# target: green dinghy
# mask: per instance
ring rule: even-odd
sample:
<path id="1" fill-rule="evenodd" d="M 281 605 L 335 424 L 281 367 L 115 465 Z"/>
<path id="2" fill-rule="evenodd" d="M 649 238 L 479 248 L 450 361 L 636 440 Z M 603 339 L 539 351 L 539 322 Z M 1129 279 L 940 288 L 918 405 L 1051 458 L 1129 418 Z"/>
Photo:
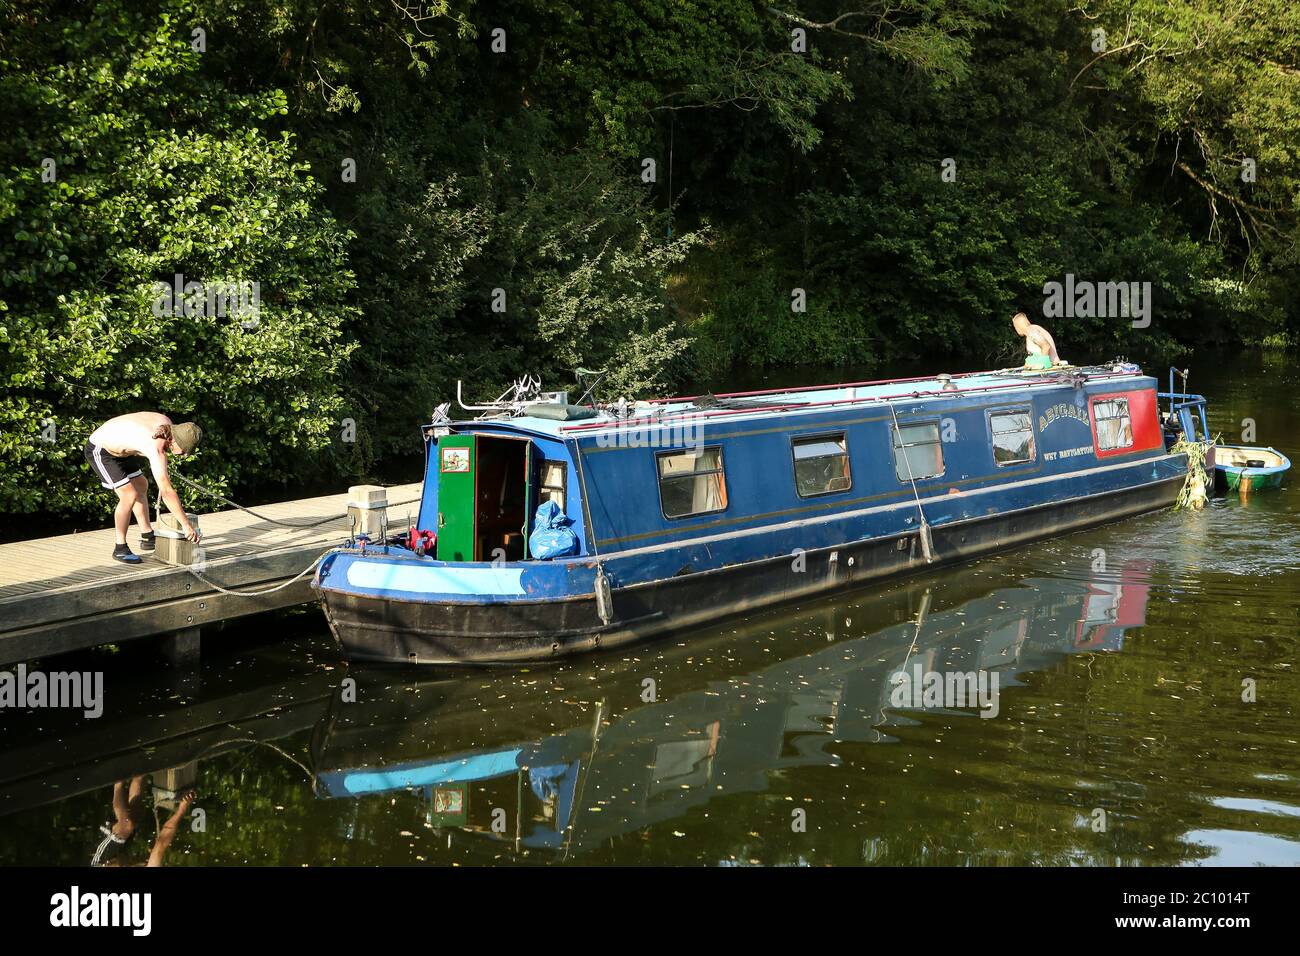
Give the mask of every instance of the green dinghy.
<path id="1" fill-rule="evenodd" d="M 1284 475 L 1292 465 L 1289 458 L 1284 454 L 1271 447 L 1262 448 L 1246 446 L 1218 445 L 1215 449 L 1215 468 L 1219 483 L 1229 491 L 1240 491 L 1244 482 L 1247 492 L 1280 487 Z"/>

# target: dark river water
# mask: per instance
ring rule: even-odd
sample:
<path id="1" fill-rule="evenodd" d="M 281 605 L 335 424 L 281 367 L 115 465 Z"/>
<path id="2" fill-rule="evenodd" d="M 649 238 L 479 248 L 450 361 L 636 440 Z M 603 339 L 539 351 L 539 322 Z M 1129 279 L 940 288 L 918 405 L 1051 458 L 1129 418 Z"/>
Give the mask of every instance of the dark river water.
<path id="1" fill-rule="evenodd" d="M 718 624 L 715 628 L 557 666 L 470 671 L 362 669 L 343 662 L 314 608 L 269 621 L 240 621 L 204 638 L 203 668 L 187 677 L 166 670 L 148 643 L 48 662 L 48 669 L 103 669 L 108 692 L 104 716 L 91 720 L 63 711 L 0 711 L 0 864 L 88 865 L 96 854 L 131 864 L 204 865 L 539 864 L 1012 864 L 1129 865 L 1300 864 L 1300 599 L 1300 508 L 1293 478 L 1281 491 L 1215 500 L 1203 513 L 1160 512 L 870 590 Z M 1243 419 L 1254 419 L 1257 443 L 1300 453 L 1300 378 L 1283 357 L 1193 356 L 1191 388 L 1209 396 L 1211 429 L 1239 441 Z M 895 699 L 894 673 L 987 671 L 999 681 L 988 707 L 918 707 Z M 165 828 L 178 792 L 192 784 L 200 794 L 170 841 Z M 100 827 L 114 819 L 134 819 L 133 838 L 104 850 Z"/>

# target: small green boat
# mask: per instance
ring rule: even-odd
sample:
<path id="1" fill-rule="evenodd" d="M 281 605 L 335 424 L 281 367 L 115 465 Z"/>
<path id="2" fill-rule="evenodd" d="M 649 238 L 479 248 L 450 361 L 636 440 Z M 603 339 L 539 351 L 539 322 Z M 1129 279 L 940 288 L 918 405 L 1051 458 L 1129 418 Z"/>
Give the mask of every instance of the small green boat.
<path id="1" fill-rule="evenodd" d="M 1284 454 L 1271 447 L 1264 448 L 1247 446 L 1219 445 L 1215 448 L 1215 468 L 1218 484 L 1230 491 L 1240 491 L 1244 482 L 1247 492 L 1280 487 L 1284 475 L 1291 466 L 1289 458 Z"/>

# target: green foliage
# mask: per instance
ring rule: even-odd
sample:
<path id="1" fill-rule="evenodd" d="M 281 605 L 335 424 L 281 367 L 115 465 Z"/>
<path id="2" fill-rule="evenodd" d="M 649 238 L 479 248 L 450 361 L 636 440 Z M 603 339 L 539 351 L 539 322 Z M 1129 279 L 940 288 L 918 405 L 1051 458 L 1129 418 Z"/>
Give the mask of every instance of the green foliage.
<path id="1" fill-rule="evenodd" d="M 577 366 L 606 369 L 602 398 L 724 380 L 737 366 L 885 364 L 944 352 L 983 366 L 1019 357 L 1006 320 L 1019 307 L 1040 318 L 1047 281 L 1152 282 L 1155 304 L 1150 329 L 1114 317 L 1047 320 L 1065 356 L 1077 362 L 1185 349 L 1203 342 L 1284 345 L 1300 340 L 1296 204 L 1300 195 L 1300 12 L 1282 0 L 1223 9 L 1212 1 L 907 0 L 844 6 L 824 0 L 550 0 L 396 3 L 385 0 L 108 0 L 80 5 L 0 0 L 0 440 L 0 511 L 86 512 L 106 502 L 84 472 L 79 444 L 102 418 L 148 406 L 200 420 L 210 440 L 187 471 L 229 489 L 379 476 L 414 452 L 416 428 L 463 378 L 474 399 L 494 395 L 525 371 L 563 388 Z M 257 327 L 203 313 L 155 314 L 153 282 L 256 280 L 262 293 Z M 357 422 L 356 442 L 339 441 L 344 418 Z M 805 290 L 806 311 L 791 310 L 793 289 Z"/>
<path id="2" fill-rule="evenodd" d="M 691 355 L 696 377 L 711 383 L 720 383 L 734 366 L 761 368 L 802 364 L 868 364 L 876 358 L 871 345 L 876 333 L 875 322 L 851 302 L 842 301 L 833 289 L 830 298 L 804 288 L 804 312 L 795 312 L 794 291 L 802 280 L 796 272 L 781 269 L 772 248 L 761 246 L 739 247 L 716 242 L 690 262 L 698 283 L 682 296 L 689 299 L 692 310 L 701 309 L 691 320 L 689 330 L 695 338 Z"/>
<path id="3" fill-rule="evenodd" d="M 0 406 L 0 510 L 82 510 L 103 496 L 85 476 L 80 446 L 99 421 L 130 409 L 161 408 L 202 421 L 207 438 L 195 465 L 206 480 L 228 485 L 301 468 L 301 453 L 323 445 L 343 406 L 339 373 L 351 348 L 340 339 L 353 281 L 345 260 L 347 235 L 320 205 L 320 188 L 294 158 L 293 137 L 272 127 L 285 108 L 283 96 L 271 90 L 241 96 L 205 78 L 178 7 L 159 14 L 134 13 L 126 4 L 101 4 L 86 22 L 44 20 L 8 41 L 0 97 L 7 137 L 0 149 L 7 175 L 0 192 L 0 285 L 5 319 L 0 327 L 0 377 L 7 385 Z M 176 273 L 196 282 L 257 282 L 261 293 L 256 328 L 248 329 L 235 317 L 213 315 L 200 294 L 156 308 L 154 282 L 173 283 Z"/>
<path id="4" fill-rule="evenodd" d="M 1248 42 L 1233 48 L 1205 5 L 1189 4 L 1184 28 L 1217 48 L 1197 83 L 1188 84 L 1180 56 L 1206 57 L 1195 42 L 1142 60 L 1135 45 L 1099 58 L 1092 50 L 1094 22 L 1126 22 L 1116 6 L 1096 21 L 1053 0 L 1035 0 L 999 17 L 974 13 L 979 35 L 962 67 L 944 83 L 917 84 L 910 70 L 887 58 L 864 57 L 841 33 L 821 38 L 843 52 L 844 74 L 855 95 L 851 105 L 822 111 L 825 145 L 806 157 L 789 157 L 783 173 L 775 164 L 732 169 L 728 178 L 751 187 L 762 181 L 768 201 L 717 223 L 732 248 L 764 247 L 768 267 L 782 288 L 807 287 L 811 303 L 830 303 L 845 339 L 861 338 L 857 351 L 886 360 L 935 354 L 968 356 L 973 366 L 1017 360 L 1020 351 L 1006 321 L 1019 308 L 1041 317 L 1045 283 L 1065 279 L 1152 283 L 1155 304 L 1151 328 L 1135 330 L 1123 316 L 1047 320 L 1066 358 L 1088 363 L 1122 351 L 1154 355 L 1200 342 L 1275 341 L 1296 323 L 1294 281 L 1280 264 L 1295 252 L 1295 187 L 1280 157 L 1296 139 L 1286 125 L 1300 116 L 1298 89 L 1228 82 L 1240 70 L 1251 70 L 1265 45 L 1289 51 L 1297 33 L 1283 30 L 1261 40 L 1269 10 L 1252 13 Z M 1202 184 L 1181 171 L 1173 116 L 1195 115 L 1202 102 L 1202 83 L 1213 88 L 1225 129 L 1228 113 L 1272 131 L 1253 151 L 1274 163 L 1270 213 L 1244 208 L 1220 171 L 1224 197 L 1207 171 Z M 771 309 L 765 322 L 798 329 L 792 337 L 768 331 L 763 339 L 781 351 L 746 356 L 726 346 L 698 357 L 703 372 L 728 355 L 762 365 L 822 361 L 816 350 L 800 347 L 799 335 L 827 325 L 827 317 Z M 709 313 L 709 341 L 723 343 L 750 337 L 748 314 L 725 307 L 723 293 Z M 1205 213 L 1207 199 L 1246 228 L 1234 235 Z M 1085 81 L 1128 56 L 1137 57 L 1098 90 Z M 770 302 L 776 288 L 748 293 L 754 303 Z M 1185 140 L 1198 143 L 1206 134 L 1189 129 Z M 1181 5 L 1150 4 L 1167 12 Z M 1131 42 L 1119 32 L 1110 43 Z M 1242 154 L 1241 144 L 1221 151 Z"/>

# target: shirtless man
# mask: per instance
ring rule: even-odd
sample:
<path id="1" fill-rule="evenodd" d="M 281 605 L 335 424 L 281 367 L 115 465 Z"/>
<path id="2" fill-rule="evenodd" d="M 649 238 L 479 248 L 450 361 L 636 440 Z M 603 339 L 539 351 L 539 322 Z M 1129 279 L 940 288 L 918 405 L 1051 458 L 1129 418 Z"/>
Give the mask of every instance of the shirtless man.
<path id="1" fill-rule="evenodd" d="M 115 490 L 119 499 L 114 515 L 115 527 L 115 546 L 112 558 L 132 565 L 142 560 L 127 547 L 126 536 L 133 511 L 142 530 L 140 547 L 142 551 L 154 551 L 155 537 L 149 518 L 148 485 L 141 468 L 141 457 L 147 461 L 170 512 L 178 516 L 183 531 L 190 541 L 197 542 L 201 537 L 190 521 L 168 474 L 167 455 L 183 455 L 190 453 L 202 438 L 202 430 L 193 423 L 173 424 L 168 417 L 156 412 L 136 412 L 110 419 L 91 434 L 85 447 L 85 458 L 105 489 Z"/>
<path id="2" fill-rule="evenodd" d="M 1053 339 L 1049 332 L 1041 326 L 1031 323 L 1025 313 L 1019 312 L 1012 319 L 1013 326 L 1018 335 L 1024 338 L 1028 355 L 1048 355 L 1053 365 L 1063 364 L 1060 359 Z"/>

